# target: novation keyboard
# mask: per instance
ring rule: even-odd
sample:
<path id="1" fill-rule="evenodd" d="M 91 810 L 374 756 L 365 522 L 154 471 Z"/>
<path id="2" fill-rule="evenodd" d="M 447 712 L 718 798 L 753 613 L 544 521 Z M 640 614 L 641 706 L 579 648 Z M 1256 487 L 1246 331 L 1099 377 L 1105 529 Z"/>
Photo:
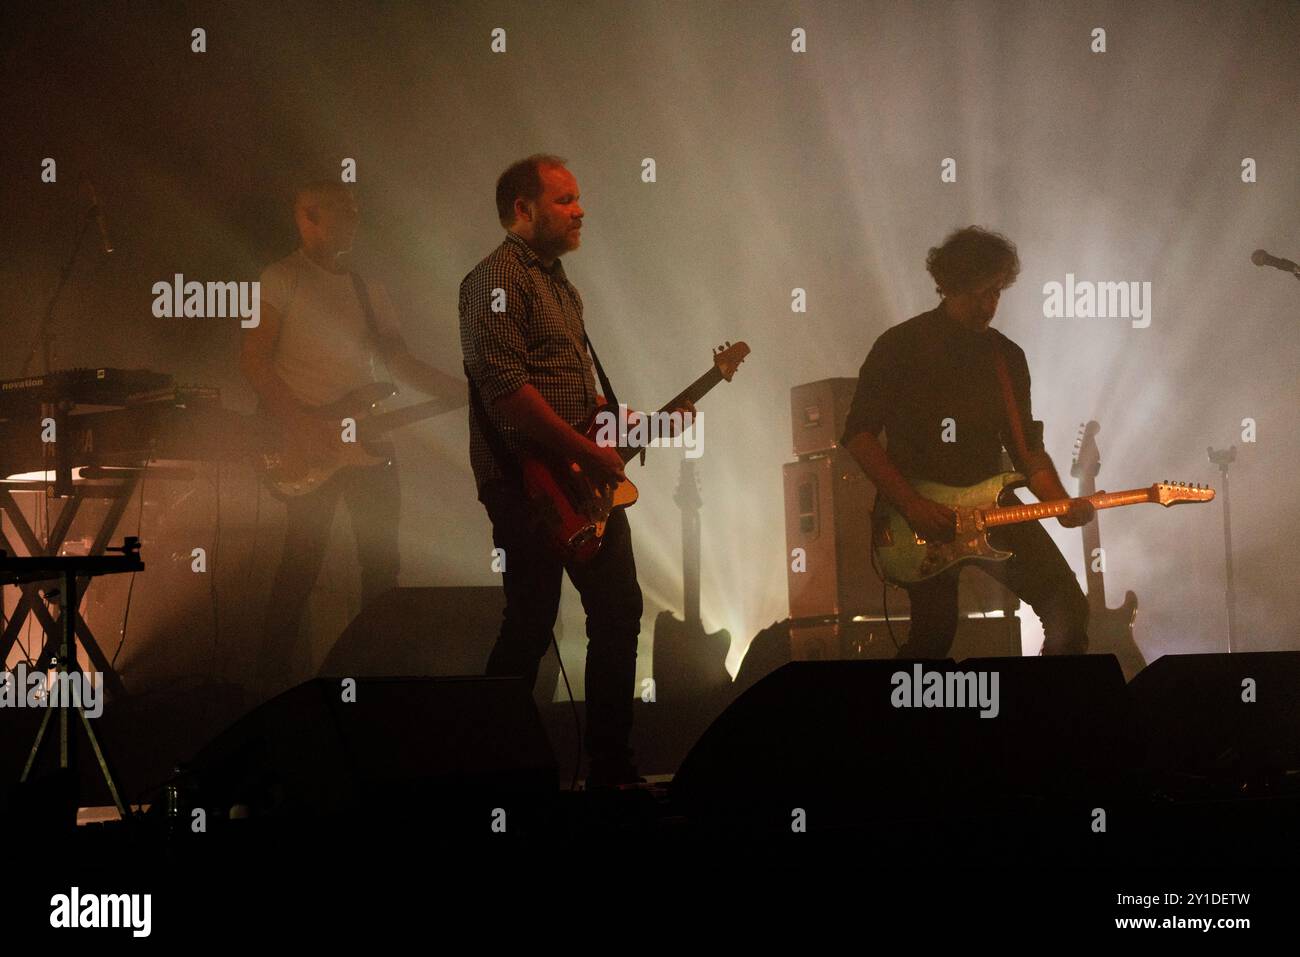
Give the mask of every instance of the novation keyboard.
<path id="1" fill-rule="evenodd" d="M 31 415 L 42 404 L 62 405 L 66 408 L 81 406 L 102 407 L 124 407 L 162 397 L 174 386 L 173 376 L 144 369 L 79 368 L 53 372 L 0 382 L 0 420 Z"/>

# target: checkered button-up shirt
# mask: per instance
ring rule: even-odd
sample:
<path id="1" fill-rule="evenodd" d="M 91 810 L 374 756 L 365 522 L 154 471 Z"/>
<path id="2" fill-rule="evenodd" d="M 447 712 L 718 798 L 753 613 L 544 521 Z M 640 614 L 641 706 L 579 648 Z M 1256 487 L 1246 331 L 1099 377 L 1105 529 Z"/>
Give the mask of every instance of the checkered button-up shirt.
<path id="1" fill-rule="evenodd" d="M 458 297 L 462 352 L 472 381 L 476 385 L 488 415 L 511 453 L 526 448 L 526 439 L 494 410 L 496 400 L 531 382 L 561 418 L 576 428 L 596 406 L 597 391 L 590 358 L 586 349 L 582 299 L 568 279 L 558 258 L 549 271 L 526 242 L 509 232 L 504 241 L 462 280 Z M 470 461 L 478 488 L 503 476 L 470 403 Z M 502 311 L 493 311 L 494 302 Z"/>

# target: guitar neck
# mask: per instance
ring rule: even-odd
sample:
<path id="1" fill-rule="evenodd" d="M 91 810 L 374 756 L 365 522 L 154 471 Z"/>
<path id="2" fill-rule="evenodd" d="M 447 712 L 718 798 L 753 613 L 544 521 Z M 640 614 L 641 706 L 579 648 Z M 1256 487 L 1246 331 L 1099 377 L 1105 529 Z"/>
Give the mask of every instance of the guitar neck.
<path id="1" fill-rule="evenodd" d="M 1070 509 L 1072 503 L 1079 499 L 1067 499 L 1044 503 L 1025 504 L 1014 506 L 997 506 L 983 511 L 984 525 L 991 527 L 1033 521 L 1065 515 Z M 1097 510 L 1138 504 L 1151 501 L 1150 489 L 1142 488 L 1115 492 L 1094 494 L 1085 497 Z"/>
<path id="2" fill-rule="evenodd" d="M 697 402 L 722 380 L 721 370 L 714 365 L 684 390 L 663 406 L 659 411 L 665 412 L 683 403 L 688 400 L 692 403 Z"/>
<path id="3" fill-rule="evenodd" d="M 414 422 L 431 417 L 449 409 L 448 400 L 441 398 L 434 398 L 407 407 L 371 417 L 365 421 L 363 428 L 367 436 L 373 437 Z"/>
<path id="4" fill-rule="evenodd" d="M 710 370 L 699 377 L 689 386 L 660 408 L 656 414 L 665 413 L 689 400 L 693 404 L 697 402 L 723 379 L 721 370 L 715 365 Z M 642 452 L 641 448 L 633 448 L 623 447 L 619 450 L 624 462 L 628 462 Z"/>

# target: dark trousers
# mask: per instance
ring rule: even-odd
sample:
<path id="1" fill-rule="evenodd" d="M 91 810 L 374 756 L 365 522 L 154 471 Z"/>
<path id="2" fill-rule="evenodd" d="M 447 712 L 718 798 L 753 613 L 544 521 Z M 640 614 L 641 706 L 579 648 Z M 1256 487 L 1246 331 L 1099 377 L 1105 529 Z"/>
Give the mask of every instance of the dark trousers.
<path id="1" fill-rule="evenodd" d="M 258 685 L 263 696 L 270 696 L 288 688 L 294 675 L 296 662 L 306 660 L 297 647 L 302 614 L 321 570 L 338 501 L 341 497 L 348 508 L 361 574 L 362 606 L 397 584 L 399 568 L 398 524 L 400 508 L 400 493 L 396 465 L 345 468 L 317 491 L 288 500 L 285 540 L 266 609 L 259 661 Z"/>
<path id="2" fill-rule="evenodd" d="M 1004 562 L 969 562 L 998 581 L 1031 606 L 1042 622 L 1044 633 L 1043 654 L 1084 654 L 1088 646 L 1087 626 L 1089 610 L 1086 599 L 1072 570 L 1042 525 L 1036 521 L 993 529 L 988 538 L 994 548 L 1012 551 L 1015 555 Z M 944 658 L 949 654 L 958 622 L 958 585 L 960 565 L 908 588 L 911 605 L 911 630 L 898 656 L 908 658 Z"/>
<path id="3" fill-rule="evenodd" d="M 503 581 L 506 603 L 502 627 L 487 664 L 488 676 L 520 675 L 533 687 L 540 661 L 554 642 L 553 631 L 561 595 L 562 577 L 566 570 L 580 597 L 587 617 L 586 700 L 587 723 L 585 743 L 593 768 L 619 768 L 631 762 L 632 753 L 628 745 L 632 724 L 637 646 L 643 607 L 626 513 L 620 508 L 611 515 L 600 551 L 588 563 L 566 566 L 550 551 L 534 524 L 520 492 L 501 482 L 488 482 L 479 493 L 493 526 L 493 544 L 504 552 Z"/>

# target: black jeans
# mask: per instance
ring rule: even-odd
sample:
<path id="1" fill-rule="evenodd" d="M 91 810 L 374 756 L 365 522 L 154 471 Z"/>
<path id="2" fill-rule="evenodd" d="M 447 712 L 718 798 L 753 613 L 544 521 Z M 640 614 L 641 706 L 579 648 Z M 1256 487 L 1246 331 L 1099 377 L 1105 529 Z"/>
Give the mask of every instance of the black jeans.
<path id="1" fill-rule="evenodd" d="M 1013 557 L 1003 562 L 969 562 L 998 581 L 1031 606 L 1042 622 L 1044 633 L 1043 654 L 1084 654 L 1087 649 L 1088 604 L 1076 577 L 1045 529 L 1037 521 L 992 529 L 988 539 L 994 548 L 1013 551 Z M 898 655 L 904 658 L 944 658 L 949 654 L 958 622 L 958 583 L 961 564 L 907 589 L 911 603 L 911 629 Z"/>
<path id="2" fill-rule="evenodd" d="M 398 536 L 400 493 L 396 464 L 385 466 L 349 467 L 342 470 L 317 491 L 288 500 L 284 545 L 267 605 L 261 645 L 258 681 L 263 697 L 286 690 L 295 674 L 295 662 L 302 659 L 297 646 L 302 615 L 322 566 L 338 501 L 343 498 L 349 513 L 361 574 L 362 607 L 397 583 L 400 563 Z"/>
<path id="3" fill-rule="evenodd" d="M 633 718 L 633 698 L 637 648 L 643 604 L 636 571 L 629 525 L 624 509 L 617 509 L 610 517 L 601 548 L 591 561 L 566 566 L 550 550 L 533 522 L 522 492 L 503 482 L 487 482 L 479 494 L 492 523 L 494 546 L 504 551 L 503 581 L 506 603 L 502 626 L 486 667 L 488 676 L 523 675 L 531 688 L 535 683 L 540 661 L 554 642 L 553 629 L 559 607 L 563 574 L 567 572 L 581 599 L 587 618 L 586 632 L 588 639 L 585 680 L 587 722 L 585 745 L 593 767 L 617 769 L 631 762 L 632 752 L 628 746 Z"/>

